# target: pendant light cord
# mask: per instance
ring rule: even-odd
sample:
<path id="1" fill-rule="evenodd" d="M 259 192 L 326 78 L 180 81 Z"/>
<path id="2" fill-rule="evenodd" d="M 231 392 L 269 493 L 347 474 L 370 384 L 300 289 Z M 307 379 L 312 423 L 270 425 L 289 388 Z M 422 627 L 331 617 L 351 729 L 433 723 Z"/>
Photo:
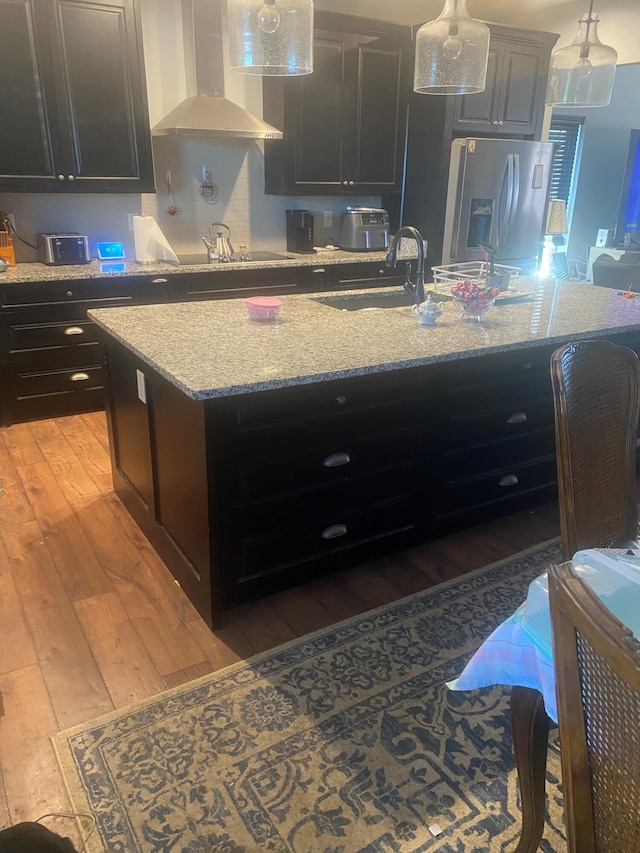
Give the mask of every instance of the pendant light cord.
<path id="1" fill-rule="evenodd" d="M 590 0 L 589 10 L 588 17 L 585 39 L 582 45 L 581 51 L 580 55 L 581 59 L 587 59 L 589 55 L 590 49 L 590 31 L 592 19 L 594 0 Z"/>

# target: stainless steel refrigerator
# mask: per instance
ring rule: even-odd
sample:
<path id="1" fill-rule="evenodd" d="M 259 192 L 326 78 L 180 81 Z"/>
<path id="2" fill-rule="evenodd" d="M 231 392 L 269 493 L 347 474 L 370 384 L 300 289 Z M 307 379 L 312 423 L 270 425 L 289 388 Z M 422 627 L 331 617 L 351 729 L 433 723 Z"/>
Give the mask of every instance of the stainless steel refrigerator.
<path id="1" fill-rule="evenodd" d="M 473 261 L 485 259 L 480 243 L 489 244 L 497 249 L 495 260 L 501 263 L 531 269 L 536 266 L 542 250 L 554 147 L 554 143 L 506 139 L 464 138 L 453 140 L 452 145 L 444 233 L 443 264 Z"/>

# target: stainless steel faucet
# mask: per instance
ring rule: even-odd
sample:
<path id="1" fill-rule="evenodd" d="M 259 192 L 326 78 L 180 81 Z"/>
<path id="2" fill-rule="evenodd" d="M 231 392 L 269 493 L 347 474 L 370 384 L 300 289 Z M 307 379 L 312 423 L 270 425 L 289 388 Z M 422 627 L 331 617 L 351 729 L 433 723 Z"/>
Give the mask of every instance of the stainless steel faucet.
<path id="1" fill-rule="evenodd" d="M 412 297 L 416 305 L 421 304 L 425 299 L 424 264 L 425 258 L 423 237 L 414 226 L 403 226 L 396 231 L 385 261 L 387 267 L 397 267 L 397 249 L 400 239 L 405 237 L 414 239 L 417 245 L 417 260 L 416 279 L 414 284 L 411 278 L 412 267 L 410 262 L 406 262 L 406 278 L 404 286 L 407 291 Z"/>

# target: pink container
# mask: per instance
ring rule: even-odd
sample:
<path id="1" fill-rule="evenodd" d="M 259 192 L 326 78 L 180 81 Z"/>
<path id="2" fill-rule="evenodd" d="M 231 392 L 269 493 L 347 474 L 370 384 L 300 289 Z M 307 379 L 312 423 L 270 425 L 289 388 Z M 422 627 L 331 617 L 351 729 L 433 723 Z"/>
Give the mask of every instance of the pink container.
<path id="1" fill-rule="evenodd" d="M 249 317 L 253 320 L 260 321 L 272 321 L 278 319 L 279 310 L 282 303 L 279 299 L 273 297 L 263 296 L 249 297 L 245 301 Z"/>

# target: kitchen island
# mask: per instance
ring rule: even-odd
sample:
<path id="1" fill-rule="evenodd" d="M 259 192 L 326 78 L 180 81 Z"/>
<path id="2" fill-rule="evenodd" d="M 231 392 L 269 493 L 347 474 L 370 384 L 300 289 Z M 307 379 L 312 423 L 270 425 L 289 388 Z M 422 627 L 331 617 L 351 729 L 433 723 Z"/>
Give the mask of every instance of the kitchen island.
<path id="1" fill-rule="evenodd" d="M 555 496 L 555 451 L 549 356 L 558 345 L 576 339 L 599 336 L 640 348 L 640 300 L 623 298 L 615 292 L 575 282 L 520 282 L 532 296 L 495 305 L 481 322 L 460 319 L 456 304 L 449 301 L 435 326 L 420 326 L 408 306 L 341 311 L 339 299 L 368 301 L 368 293 L 285 295 L 278 321 L 260 324 L 249 320 L 243 300 L 107 308 L 89 312 L 104 338 L 107 362 L 107 409 L 115 489 L 210 627 L 220 625 L 226 607 L 372 556 L 384 549 L 404 547 L 494 515 L 506 514 Z"/>

